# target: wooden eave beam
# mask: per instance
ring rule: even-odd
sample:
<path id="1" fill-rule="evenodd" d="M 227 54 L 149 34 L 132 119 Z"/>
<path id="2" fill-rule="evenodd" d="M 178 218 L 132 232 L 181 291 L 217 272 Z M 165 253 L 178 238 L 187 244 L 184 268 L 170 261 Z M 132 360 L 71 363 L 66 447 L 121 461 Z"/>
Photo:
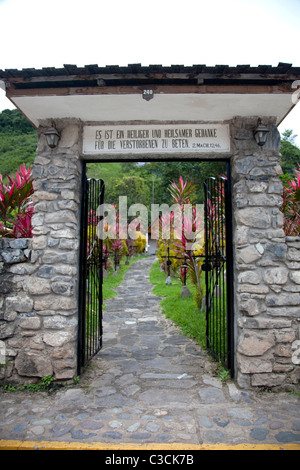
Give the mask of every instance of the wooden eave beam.
<path id="1" fill-rule="evenodd" d="M 264 82 L 273 81 L 292 82 L 295 80 L 299 79 L 299 74 L 292 74 L 287 76 L 286 74 L 250 74 L 246 73 L 234 74 L 200 73 L 157 73 L 152 72 L 148 73 L 131 73 L 121 74 L 107 73 L 76 75 L 63 75 L 35 76 L 3 78 L 3 80 L 13 84 L 34 84 L 58 82 L 74 82 L 75 85 L 77 81 L 92 81 L 103 80 L 108 82 L 114 80 L 120 80 L 124 81 L 129 80 L 136 80 L 137 87 L 139 80 L 205 80 L 217 80 L 225 83 L 229 80 L 235 80 L 237 85 L 239 81 L 248 82 L 250 86 L 252 81 L 260 81 Z"/>
<path id="2" fill-rule="evenodd" d="M 175 85 L 159 85 L 121 86 L 76 87 L 48 88 L 37 88 L 23 89 L 15 88 L 12 83 L 7 89 L 6 93 L 8 98 L 24 96 L 54 96 L 99 95 L 137 94 L 141 94 L 144 89 L 150 88 L 154 89 L 154 94 L 290 94 L 294 91 L 289 82 L 284 82 L 279 85 L 268 85 L 264 84 L 260 85 Z"/>

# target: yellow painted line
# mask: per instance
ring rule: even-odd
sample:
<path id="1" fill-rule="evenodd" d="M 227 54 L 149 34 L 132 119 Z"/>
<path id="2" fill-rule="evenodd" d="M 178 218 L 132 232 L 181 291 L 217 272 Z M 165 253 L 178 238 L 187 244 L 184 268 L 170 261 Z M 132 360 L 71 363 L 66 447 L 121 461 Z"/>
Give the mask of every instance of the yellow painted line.
<path id="1" fill-rule="evenodd" d="M 198 451 L 205 450 L 248 450 L 300 450 L 300 444 L 254 444 L 246 443 L 234 445 L 222 443 L 218 444 L 193 444 L 175 443 L 169 444 L 149 443 L 145 444 L 127 443 L 116 444 L 106 443 L 87 443 L 59 441 L 32 441 L 10 440 L 0 440 L 0 450 L 103 450 L 117 450 L 121 451 L 142 450 L 167 450 L 171 451 L 184 450 Z"/>

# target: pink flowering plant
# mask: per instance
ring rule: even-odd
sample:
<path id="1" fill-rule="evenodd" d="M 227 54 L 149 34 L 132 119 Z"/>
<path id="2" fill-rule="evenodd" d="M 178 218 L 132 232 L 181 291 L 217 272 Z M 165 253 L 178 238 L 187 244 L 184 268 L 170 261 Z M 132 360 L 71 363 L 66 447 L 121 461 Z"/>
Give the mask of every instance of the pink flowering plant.
<path id="1" fill-rule="evenodd" d="M 17 171 L 15 175 L 7 176 L 8 183 L 5 185 L 1 174 L 0 177 L 0 237 L 11 238 L 32 238 L 32 225 L 31 221 L 33 213 L 33 205 L 31 200 L 31 196 L 34 192 L 31 168 L 27 170 L 24 164 Z"/>
<path id="2" fill-rule="evenodd" d="M 295 176 L 288 180 L 284 186 L 283 191 L 283 203 L 281 208 L 284 218 L 284 230 L 286 235 L 291 236 L 300 236 L 300 164 L 298 168 L 295 172 Z"/>

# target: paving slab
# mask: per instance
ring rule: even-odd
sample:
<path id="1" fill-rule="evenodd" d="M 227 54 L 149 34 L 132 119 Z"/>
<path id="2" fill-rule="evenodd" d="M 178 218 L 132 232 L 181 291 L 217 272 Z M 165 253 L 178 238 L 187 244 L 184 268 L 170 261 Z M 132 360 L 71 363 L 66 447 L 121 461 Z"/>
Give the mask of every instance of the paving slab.
<path id="1" fill-rule="evenodd" d="M 121 285 L 116 289 L 117 297 L 106 301 L 103 326 L 104 332 L 103 348 L 85 369 L 78 385 L 68 386 L 51 393 L 41 392 L 0 392 L 0 448 L 42 448 L 153 449 L 176 449 L 270 448 L 300 449 L 300 401 L 298 396 L 288 393 L 271 393 L 243 390 L 238 388 L 233 380 L 223 385 L 214 374 L 215 364 L 207 352 L 186 336 L 168 319 L 161 313 L 160 298 L 153 295 L 148 275 L 154 258 L 141 258 L 129 269 Z"/>

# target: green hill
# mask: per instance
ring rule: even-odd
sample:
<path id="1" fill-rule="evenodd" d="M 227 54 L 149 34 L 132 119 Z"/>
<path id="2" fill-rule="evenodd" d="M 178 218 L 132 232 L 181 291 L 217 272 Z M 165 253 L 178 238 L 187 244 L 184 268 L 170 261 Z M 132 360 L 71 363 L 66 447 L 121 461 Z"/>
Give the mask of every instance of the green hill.
<path id="1" fill-rule="evenodd" d="M 0 174 L 4 176 L 15 172 L 24 162 L 27 168 L 32 165 L 36 155 L 37 133 L 35 129 L 17 109 L 13 110 L 7 110 L 0 112 Z"/>

